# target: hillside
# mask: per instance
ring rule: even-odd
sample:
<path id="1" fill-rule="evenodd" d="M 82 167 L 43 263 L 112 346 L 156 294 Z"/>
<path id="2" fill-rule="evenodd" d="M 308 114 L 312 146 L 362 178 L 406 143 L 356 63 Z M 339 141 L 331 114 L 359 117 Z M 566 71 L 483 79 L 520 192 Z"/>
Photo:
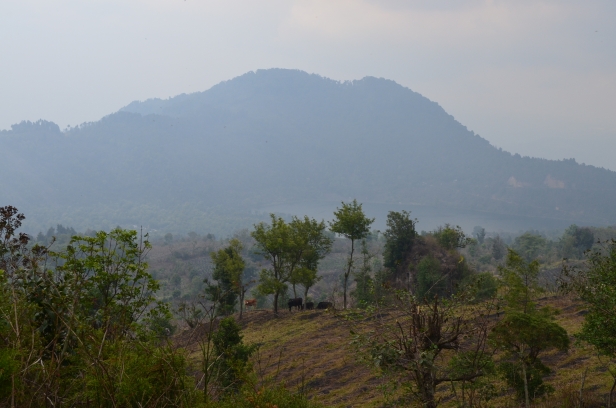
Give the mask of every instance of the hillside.
<path id="1" fill-rule="evenodd" d="M 350 329 L 359 327 L 349 323 L 344 312 L 318 311 L 292 312 L 284 311 L 276 318 L 270 310 L 248 311 L 241 322 L 245 343 L 260 344 L 260 352 L 254 359 L 261 380 L 272 378 L 274 383 L 284 383 L 292 390 L 303 389 L 311 397 L 329 407 L 384 407 L 387 401 L 394 402 L 403 391 L 403 387 L 393 390 L 385 377 L 380 376 L 379 372 L 359 362 L 357 353 L 350 345 L 351 338 Z M 582 305 L 573 299 L 560 296 L 549 296 L 541 300 L 542 307 L 548 305 L 561 311 L 556 320 L 568 331 L 572 341 L 572 346 L 568 353 L 553 351 L 545 354 L 543 361 L 554 372 L 544 380 L 555 388 L 555 393 L 545 401 L 537 401 L 532 407 L 555 407 L 572 406 L 579 393 L 581 379 L 585 372 L 584 393 L 585 407 L 602 407 L 612 382 L 611 377 L 590 350 L 580 345 L 573 345 L 573 334 L 580 329 L 584 313 Z M 188 330 L 179 333 L 174 340 L 178 346 L 186 347 L 195 363 L 199 358 L 199 330 L 193 333 Z M 488 404 L 494 407 L 514 407 L 513 393 L 496 378 L 492 378 L 498 394 Z M 449 384 L 443 384 L 438 388 L 443 408 L 456 406 Z M 365 329 L 371 328 L 368 320 L 362 323 Z M 388 319 L 395 319 L 397 315 L 386 313 Z"/>
<path id="2" fill-rule="evenodd" d="M 99 121 L 62 131 L 51 122 L 22 123 L 0 133 L 1 171 L 0 201 L 16 206 L 28 216 L 27 228 L 43 230 L 58 222 L 80 229 L 140 225 L 159 231 L 226 234 L 259 221 L 270 208 L 289 213 L 298 202 L 310 208 L 327 202 L 333 212 L 336 204 L 351 197 L 369 205 L 438 209 L 437 214 L 461 215 L 468 211 L 498 220 L 512 218 L 535 228 L 556 225 L 562 227 L 571 223 L 605 225 L 616 223 L 616 172 L 578 164 L 574 160 L 552 161 L 513 155 L 491 146 L 486 140 L 468 130 L 434 102 L 394 82 L 370 77 L 350 82 L 338 82 L 299 71 L 275 69 L 252 72 L 214 86 L 206 91 L 163 100 L 136 101 Z"/>

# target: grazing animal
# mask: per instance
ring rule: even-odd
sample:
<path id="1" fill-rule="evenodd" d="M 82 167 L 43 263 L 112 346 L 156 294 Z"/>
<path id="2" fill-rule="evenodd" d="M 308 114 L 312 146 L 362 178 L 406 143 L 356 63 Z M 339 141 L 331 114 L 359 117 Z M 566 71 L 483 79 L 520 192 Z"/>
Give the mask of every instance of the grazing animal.
<path id="1" fill-rule="evenodd" d="M 319 302 L 316 308 L 319 309 L 327 309 L 332 307 L 333 306 L 332 302 Z"/>
<path id="2" fill-rule="evenodd" d="M 298 309 L 296 310 L 301 310 L 303 305 L 303 299 L 301 298 L 293 298 L 295 299 L 291 299 L 288 301 L 289 311 L 293 310 L 292 309 L 292 307 L 296 307 Z"/>
<path id="3" fill-rule="evenodd" d="M 313 310 L 314 308 L 314 302 L 306 302 L 305 305 L 305 309 L 308 310 Z"/>
<path id="4" fill-rule="evenodd" d="M 256 310 L 257 300 L 258 299 L 248 299 L 244 301 L 246 309 L 247 311 L 248 309 L 248 308 L 252 306 L 254 311 L 255 308 Z"/>

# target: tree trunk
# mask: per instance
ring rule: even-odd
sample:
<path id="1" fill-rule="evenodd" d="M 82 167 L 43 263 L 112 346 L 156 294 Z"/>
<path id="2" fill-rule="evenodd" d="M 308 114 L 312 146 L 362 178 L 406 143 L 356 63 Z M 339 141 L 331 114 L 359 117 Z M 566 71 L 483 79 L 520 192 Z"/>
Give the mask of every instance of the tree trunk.
<path id="1" fill-rule="evenodd" d="M 608 402 L 608 408 L 611 408 L 612 406 L 613 398 L 613 394 L 614 390 L 616 387 L 616 377 L 614 377 L 614 382 L 610 390 Z"/>
<path id="2" fill-rule="evenodd" d="M 353 264 L 354 242 L 353 238 L 352 240 L 351 238 L 351 253 L 349 259 L 347 271 L 345 274 L 344 278 L 344 291 L 343 289 L 344 299 L 343 303 L 344 305 L 343 307 L 346 311 L 347 307 L 347 284 L 349 275 L 350 275 Z"/>
<path id="3" fill-rule="evenodd" d="M 307 299 L 309 287 L 306 287 L 305 285 L 304 296 L 304 305 L 307 301 Z"/>
<path id="4" fill-rule="evenodd" d="M 277 314 L 278 312 L 278 301 L 279 293 L 277 290 L 274 295 L 274 314 Z"/>
<path id="5" fill-rule="evenodd" d="M 296 285 L 294 284 L 292 284 L 294 295 L 295 300 L 297 298 L 296 289 Z"/>
<path id="6" fill-rule="evenodd" d="M 245 293 L 245 289 L 242 287 L 240 287 L 240 309 L 239 318 L 241 321 L 243 314 L 244 301 Z"/>
<path id="7" fill-rule="evenodd" d="M 527 376 L 526 365 L 523 361 L 522 366 L 522 372 L 524 385 L 525 401 L 525 408 L 530 408 L 530 404 L 528 386 L 528 381 Z"/>

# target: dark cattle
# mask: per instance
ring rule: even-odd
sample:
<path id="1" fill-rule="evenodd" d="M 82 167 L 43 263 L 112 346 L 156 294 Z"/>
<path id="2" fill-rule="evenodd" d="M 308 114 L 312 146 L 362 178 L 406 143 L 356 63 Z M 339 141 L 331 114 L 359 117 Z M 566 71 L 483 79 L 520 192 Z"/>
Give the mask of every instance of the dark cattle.
<path id="1" fill-rule="evenodd" d="M 302 309 L 303 302 L 302 298 L 294 298 L 296 299 L 291 299 L 288 301 L 289 311 L 293 310 L 292 309 L 292 307 L 296 307 L 298 311 Z"/>
<path id="2" fill-rule="evenodd" d="M 308 310 L 313 310 L 314 308 L 314 303 L 312 302 L 306 302 L 305 305 L 305 309 Z"/>
<path id="3" fill-rule="evenodd" d="M 332 302 L 319 302 L 317 306 L 317 309 L 327 309 L 332 307 L 333 306 Z"/>

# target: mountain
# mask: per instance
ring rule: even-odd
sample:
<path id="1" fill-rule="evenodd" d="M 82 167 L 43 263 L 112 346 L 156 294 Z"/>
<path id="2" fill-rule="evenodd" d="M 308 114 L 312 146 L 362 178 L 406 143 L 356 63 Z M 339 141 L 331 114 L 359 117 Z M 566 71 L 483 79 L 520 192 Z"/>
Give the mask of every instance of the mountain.
<path id="1" fill-rule="evenodd" d="M 0 203 L 17 206 L 32 218 L 30 228 L 42 228 L 58 221 L 76 228 L 106 228 L 117 225 L 147 225 L 152 229 L 180 232 L 194 231 L 226 233 L 264 218 L 260 211 L 270 208 L 291 208 L 299 203 L 331 203 L 331 212 L 340 201 L 355 198 L 369 205 L 445 210 L 455 224 L 455 214 L 480 213 L 495 219 L 525 219 L 531 226 L 564 225 L 571 223 L 604 225 L 616 223 L 616 172 L 576 163 L 573 159 L 558 161 L 516 156 L 496 148 L 463 126 L 434 102 L 390 80 L 369 77 L 354 81 L 340 82 L 294 70 L 272 69 L 251 72 L 217 85 L 206 91 L 132 103 L 99 121 L 62 131 L 50 121 L 24 122 L 0 133 L 1 170 Z"/>

